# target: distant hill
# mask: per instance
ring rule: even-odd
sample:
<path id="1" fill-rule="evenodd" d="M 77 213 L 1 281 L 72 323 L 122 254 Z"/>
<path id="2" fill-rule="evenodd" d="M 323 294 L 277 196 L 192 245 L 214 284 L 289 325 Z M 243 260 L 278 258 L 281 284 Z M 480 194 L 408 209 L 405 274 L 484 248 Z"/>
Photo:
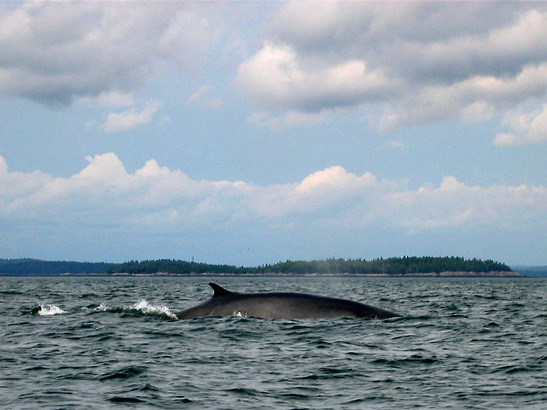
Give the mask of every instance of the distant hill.
<path id="1" fill-rule="evenodd" d="M 512 269 L 516 272 L 518 272 L 530 277 L 547 277 L 547 266 L 513 266 Z"/>
<path id="2" fill-rule="evenodd" d="M 46 276 L 50 275 L 73 274 L 91 274 L 102 273 L 116 264 L 100 262 L 99 263 L 89 262 L 57 261 L 46 261 L 34 259 L 23 258 L 21 259 L 0 259 L 0 275 L 15 275 L 19 276 L 42 275 Z"/>

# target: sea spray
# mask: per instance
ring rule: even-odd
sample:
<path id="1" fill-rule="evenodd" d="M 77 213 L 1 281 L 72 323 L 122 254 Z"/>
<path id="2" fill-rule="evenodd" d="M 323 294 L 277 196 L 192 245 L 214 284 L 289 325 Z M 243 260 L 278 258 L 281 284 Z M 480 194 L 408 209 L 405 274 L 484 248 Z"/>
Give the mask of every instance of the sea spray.
<path id="1" fill-rule="evenodd" d="M 156 315 L 165 316 L 171 319 L 177 319 L 176 315 L 165 305 L 155 305 L 151 304 L 144 299 L 142 299 L 128 309 L 132 310 L 136 310 L 141 312 L 146 315 Z"/>
<path id="2" fill-rule="evenodd" d="M 55 305 L 47 304 L 49 305 L 41 305 L 33 309 L 33 313 L 34 313 L 40 316 L 49 316 L 62 314 L 66 313 L 66 311 Z"/>

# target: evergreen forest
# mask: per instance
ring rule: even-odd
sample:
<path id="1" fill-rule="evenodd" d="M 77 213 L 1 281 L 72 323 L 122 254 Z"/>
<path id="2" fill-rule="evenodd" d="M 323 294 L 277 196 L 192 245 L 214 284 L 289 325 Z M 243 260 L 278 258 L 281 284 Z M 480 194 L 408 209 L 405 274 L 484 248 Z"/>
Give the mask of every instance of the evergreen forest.
<path id="1" fill-rule="evenodd" d="M 262 275 L 351 274 L 378 274 L 397 275 L 432 274 L 444 272 L 475 272 L 479 273 L 498 272 L 512 272 L 511 268 L 505 264 L 491 260 L 467 259 L 460 257 L 406 257 L 380 258 L 371 260 L 359 259 L 334 259 L 306 261 L 298 260 L 281 262 L 253 267 L 236 266 L 224 264 L 211 264 L 169 259 L 136 261 L 134 260 L 119 264 L 98 262 L 45 261 L 33 259 L 0 259 L 0 275 L 24 275 L 101 274 L 108 275 L 119 274 L 140 275 L 157 274 L 190 275 L 197 274 Z"/>
<path id="2" fill-rule="evenodd" d="M 378 274 L 409 275 L 423 273 L 462 272 L 512 272 L 511 268 L 505 264 L 491 260 L 467 259 L 460 257 L 404 257 L 400 258 L 381 258 L 368 261 L 363 259 L 333 259 L 309 261 L 288 261 L 254 267 L 240 267 L 228 265 L 217 265 L 174 260 L 134 261 L 127 262 L 108 269 L 106 273 L 150 274 L 159 272 L 173 274 L 260 274 L 294 274 L 298 275 L 307 274 Z"/>

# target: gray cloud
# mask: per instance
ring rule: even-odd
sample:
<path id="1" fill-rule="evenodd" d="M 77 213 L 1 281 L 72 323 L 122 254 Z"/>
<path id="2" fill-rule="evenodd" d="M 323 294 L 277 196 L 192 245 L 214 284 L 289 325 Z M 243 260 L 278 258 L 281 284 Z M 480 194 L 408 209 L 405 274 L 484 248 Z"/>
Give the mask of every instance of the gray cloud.
<path id="1" fill-rule="evenodd" d="M 426 70 L 425 77 L 429 77 L 437 71 L 445 76 L 461 77 L 458 67 L 476 70 L 466 73 L 470 75 L 481 73 L 479 60 L 489 72 L 501 62 L 505 65 L 514 64 L 513 74 L 526 61 L 533 62 L 536 57 L 541 56 L 541 62 L 545 58 L 546 50 L 537 48 L 537 42 L 545 43 L 544 28 L 536 10 L 546 10 L 541 4 L 518 2 L 412 2 L 325 2 L 311 6 L 301 2 L 288 3 L 279 13 L 272 17 L 267 34 L 268 38 L 293 47 L 303 59 L 317 57 L 337 61 L 351 59 L 364 59 L 372 66 L 378 65 L 399 75 L 403 73 L 419 75 Z M 507 56 L 501 61 L 492 61 L 493 55 L 509 51 L 523 58 L 513 63 L 515 55 Z M 504 34 L 504 30 L 519 23 L 526 33 L 516 31 L 510 32 L 510 42 Z"/>
<path id="2" fill-rule="evenodd" d="M 506 2 L 327 2 L 316 3 L 295 2 L 286 4 L 271 18 L 263 47 L 239 67 L 238 83 L 262 113 L 269 111 L 272 116 L 294 112 L 315 113 L 378 104 L 386 111 L 377 120 L 382 130 L 454 119 L 470 121 L 486 120 L 517 105 L 541 102 L 547 95 L 547 84 L 544 80 L 547 61 L 547 7 L 544 3 Z M 336 93 L 327 91 L 334 82 L 328 74 L 353 62 L 358 62 L 374 77 L 347 72 L 345 78 L 348 87 L 336 87 Z"/>
<path id="3" fill-rule="evenodd" d="M 141 87 L 162 61 L 184 66 L 192 55 L 202 50 L 218 33 L 218 27 L 190 3 L 182 2 L 48 2 L 29 2 L 14 8 L 5 9 L 0 15 L 0 95 L 4 96 L 29 98 L 43 103 L 67 105 L 76 97 L 95 97 L 105 92 L 128 93 Z"/>
<path id="4" fill-rule="evenodd" d="M 483 121 L 515 109 L 529 116 L 538 110 L 547 97 L 545 70 L 547 66 L 547 4 L 540 2 L 296 2 L 255 6 L 272 13 L 266 27 L 260 32 L 265 36 L 262 46 L 249 57 L 245 51 L 249 45 L 241 27 L 226 31 L 226 24 L 235 25 L 251 17 L 243 13 L 236 19 L 217 4 L 186 2 L 35 2 L 0 7 L 0 96 L 26 98 L 52 105 L 66 105 L 75 100 L 128 105 L 134 92 L 144 86 L 153 73 L 167 65 L 185 67 L 205 59 L 233 69 L 227 60 L 244 59 L 237 68 L 236 85 L 253 101 L 256 111 L 250 118 L 253 122 L 275 126 L 315 123 L 340 110 L 359 109 L 374 106 L 375 120 L 381 130 L 448 120 Z M 536 138 L 520 138 L 528 144 L 544 140 Z M 219 107 L 218 98 L 208 104 L 212 108 Z M 242 12 L 246 7 L 229 5 Z M 208 51 L 217 50 L 214 58 Z"/>

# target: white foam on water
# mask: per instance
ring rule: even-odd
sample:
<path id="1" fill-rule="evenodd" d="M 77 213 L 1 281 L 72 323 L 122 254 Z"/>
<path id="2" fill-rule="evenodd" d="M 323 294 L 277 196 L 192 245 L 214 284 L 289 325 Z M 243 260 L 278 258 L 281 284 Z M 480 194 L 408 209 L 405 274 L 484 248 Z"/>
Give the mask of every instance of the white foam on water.
<path id="1" fill-rule="evenodd" d="M 101 312 L 107 311 L 108 308 L 107 308 L 106 304 L 102 303 L 97 307 L 96 306 L 95 311 L 103 311 Z"/>
<path id="2" fill-rule="evenodd" d="M 248 317 L 248 313 L 244 311 L 234 311 L 233 313 L 232 311 L 232 316 L 239 317 L 243 317 L 247 318 Z"/>
<path id="3" fill-rule="evenodd" d="M 153 305 L 149 303 L 145 300 L 141 298 L 135 305 L 130 308 L 138 310 L 145 314 L 162 314 L 172 319 L 177 319 L 176 315 L 172 312 L 171 312 L 169 308 L 164 305 Z"/>
<path id="4" fill-rule="evenodd" d="M 66 313 L 66 311 L 54 305 L 40 305 L 40 308 L 37 312 L 38 315 L 43 316 L 48 316 Z"/>

